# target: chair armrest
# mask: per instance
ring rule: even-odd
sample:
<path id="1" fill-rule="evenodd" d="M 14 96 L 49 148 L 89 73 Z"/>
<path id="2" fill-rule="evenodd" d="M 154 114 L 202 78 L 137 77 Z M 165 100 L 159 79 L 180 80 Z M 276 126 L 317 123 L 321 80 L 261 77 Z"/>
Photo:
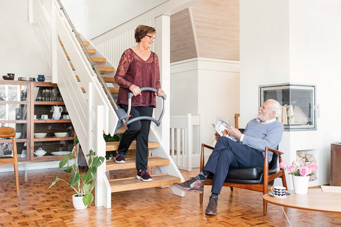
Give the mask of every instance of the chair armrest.
<path id="1" fill-rule="evenodd" d="M 278 154 L 279 155 L 285 154 L 282 152 L 277 150 L 267 147 L 268 149 L 269 150 Z"/>
<path id="2" fill-rule="evenodd" d="M 215 149 L 211 146 L 207 145 L 203 143 L 202 142 L 201 149 L 200 164 L 200 171 L 202 171 L 204 167 L 204 163 L 205 161 L 204 159 L 205 155 L 204 157 L 205 148 L 207 148 L 211 150 Z"/>

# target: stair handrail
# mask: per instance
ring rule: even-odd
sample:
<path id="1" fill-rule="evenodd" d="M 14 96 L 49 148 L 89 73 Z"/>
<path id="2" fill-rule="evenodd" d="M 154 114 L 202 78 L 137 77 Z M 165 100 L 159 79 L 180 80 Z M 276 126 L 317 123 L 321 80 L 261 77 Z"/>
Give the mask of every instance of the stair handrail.
<path id="1" fill-rule="evenodd" d="M 63 13 L 64 14 L 67 21 L 72 29 L 72 31 L 75 35 L 76 38 L 80 44 L 86 56 L 90 63 L 92 68 L 96 74 L 100 82 L 103 87 L 107 97 L 114 110 L 116 113 L 119 120 L 122 124 L 126 124 L 128 117 L 124 110 L 119 108 L 113 98 L 105 82 L 96 66 L 83 42 L 80 37 L 80 36 L 72 22 L 63 5 L 60 0 L 56 0 L 59 5 L 60 9 Z"/>

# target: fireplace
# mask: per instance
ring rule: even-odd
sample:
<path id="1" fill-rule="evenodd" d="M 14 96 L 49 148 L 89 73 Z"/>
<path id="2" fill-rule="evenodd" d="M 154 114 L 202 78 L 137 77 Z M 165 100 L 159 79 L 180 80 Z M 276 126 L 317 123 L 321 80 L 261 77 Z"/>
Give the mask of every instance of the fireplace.
<path id="1" fill-rule="evenodd" d="M 282 114 L 276 119 L 284 124 L 285 130 L 289 131 L 294 130 L 316 130 L 316 114 L 315 91 L 315 86 L 313 85 L 282 84 L 278 84 L 276 85 L 264 85 L 260 86 L 260 105 L 265 101 L 269 99 L 273 99 L 278 101 L 282 107 Z"/>

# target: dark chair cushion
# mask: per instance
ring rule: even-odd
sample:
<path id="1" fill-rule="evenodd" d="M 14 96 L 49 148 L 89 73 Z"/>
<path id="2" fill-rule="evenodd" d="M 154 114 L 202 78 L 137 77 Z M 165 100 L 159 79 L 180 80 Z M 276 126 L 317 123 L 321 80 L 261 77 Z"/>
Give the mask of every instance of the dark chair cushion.
<path id="1" fill-rule="evenodd" d="M 250 184 L 263 184 L 263 168 L 255 167 L 250 167 L 248 168 L 231 168 L 226 178 L 225 182 L 233 183 Z M 272 160 L 269 164 L 269 175 L 273 174 L 277 172 L 277 165 L 278 155 L 274 152 Z M 209 179 L 213 179 L 213 173 L 212 175 L 208 176 Z"/>

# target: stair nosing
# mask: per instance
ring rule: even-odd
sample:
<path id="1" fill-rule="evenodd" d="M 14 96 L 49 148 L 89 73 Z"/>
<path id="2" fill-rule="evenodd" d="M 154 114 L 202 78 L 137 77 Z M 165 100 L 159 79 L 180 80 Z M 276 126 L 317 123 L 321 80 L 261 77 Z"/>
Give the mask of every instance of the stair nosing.
<path id="1" fill-rule="evenodd" d="M 115 170 L 129 169 L 133 169 L 136 168 L 135 159 L 133 158 L 127 158 L 126 161 L 126 163 L 115 163 L 114 160 L 107 160 L 106 163 L 106 171 Z M 148 162 L 148 167 L 157 166 L 162 166 L 171 164 L 169 159 L 156 156 L 150 156 Z"/>
<path id="2" fill-rule="evenodd" d="M 153 181 L 148 182 L 144 182 L 141 180 L 135 178 L 137 177 L 122 178 L 109 180 L 110 188 L 111 186 L 111 191 L 112 193 L 116 192 L 127 191 L 142 189 L 151 188 L 170 185 L 176 182 L 180 183 L 181 179 L 178 177 L 173 176 L 168 174 L 159 174 L 157 175 L 152 175 Z M 128 186 L 133 186 L 131 185 L 135 185 L 135 187 L 130 187 Z M 169 178 L 167 179 L 162 179 L 164 178 Z"/>

